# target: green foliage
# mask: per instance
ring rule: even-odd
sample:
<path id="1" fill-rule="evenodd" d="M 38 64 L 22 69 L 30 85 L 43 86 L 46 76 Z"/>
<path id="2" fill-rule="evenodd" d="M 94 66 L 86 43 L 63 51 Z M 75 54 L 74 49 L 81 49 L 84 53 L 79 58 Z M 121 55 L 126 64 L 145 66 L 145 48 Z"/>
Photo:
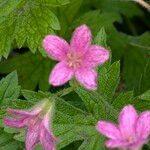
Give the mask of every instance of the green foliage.
<path id="1" fill-rule="evenodd" d="M 29 52 L 22 55 L 17 55 L 19 56 L 14 57 L 8 61 L 5 61 L 0 64 L 0 69 L 1 67 L 0 73 L 8 73 L 16 69 L 18 73 L 21 86 L 25 89 L 30 89 L 32 90 L 35 89 L 38 85 L 41 90 L 48 90 L 49 87 L 48 78 L 50 71 L 53 66 L 54 62 L 49 59 L 50 58 L 45 58 L 43 57 L 38 53 L 34 55 L 30 52 Z M 23 61 L 24 60 L 26 61 Z"/>
<path id="2" fill-rule="evenodd" d="M 123 74 L 123 78 L 128 88 L 132 90 L 134 88 L 137 93 L 138 94 L 142 93 L 150 87 L 150 83 L 148 78 L 149 70 L 149 49 L 146 49 L 150 47 L 149 46 L 150 34 L 148 33 L 144 33 L 144 34 L 138 37 L 130 37 L 129 39 L 130 41 L 126 48 L 128 48 L 124 54 Z"/>
<path id="3" fill-rule="evenodd" d="M 48 97 L 50 101 L 55 101 L 55 111 L 53 125 L 53 130 L 56 136 L 60 139 L 60 143 L 58 145 L 58 149 L 60 149 L 71 143 L 75 141 L 83 141 L 81 145 L 79 146 L 78 150 L 85 150 L 83 149 L 92 150 L 105 149 L 103 143 L 105 139 L 96 131 L 95 126 L 98 120 L 103 119 L 107 119 L 115 121 L 118 113 L 115 109 L 120 109 L 130 101 L 133 99 L 133 93 L 131 92 L 126 93 L 122 93 L 114 100 L 112 106 L 110 101 L 107 98 L 107 94 L 110 95 L 107 91 L 105 96 L 101 94 L 101 92 L 96 91 L 94 92 L 86 90 L 77 84 L 76 81 L 72 81 L 71 85 L 72 85 L 79 96 L 83 101 L 86 108 L 86 112 L 78 108 L 73 106 L 66 102 L 61 98 L 57 97 L 57 95 L 61 95 L 65 94 L 67 90 L 65 91 L 63 90 L 58 93 L 54 94 L 48 92 L 46 93 L 41 91 L 37 92 L 25 90 L 22 90 L 22 94 L 26 100 L 16 100 L 19 95 L 20 87 L 18 83 L 16 72 L 10 74 L 4 79 L 2 79 L 0 83 L 1 95 L 5 95 L 1 98 L 3 102 L 5 99 L 5 103 L 1 103 L 1 107 L 10 107 L 23 109 L 24 108 L 29 108 L 34 105 L 41 100 Z M 5 133 L 0 136 L 0 139 L 4 137 L 8 139 L 8 134 L 10 134 L 11 141 L 9 145 L 13 144 L 15 150 L 17 150 L 19 145 L 22 146 L 22 141 L 24 141 L 25 134 L 24 130 L 13 129 L 5 127 L 3 131 L 3 125 L 0 129 Z M 150 92 L 147 92 L 141 96 L 144 100 L 144 95 L 146 95 L 146 100 Z M 16 92 L 17 90 L 17 94 L 14 94 L 14 88 Z M 4 113 L 2 116 L 5 117 Z M 17 147 L 15 147 L 18 142 Z M 10 147 L 8 145 L 8 150 Z M 112 91 L 112 89 L 109 90 Z M 116 85 L 114 88 L 115 89 Z"/>
<path id="4" fill-rule="evenodd" d="M 58 0 L 60 1 L 54 0 L 50 0 L 52 1 L 46 0 L 35 0 L 31 1 L 31 0 L 24 1 L 16 0 L 12 0 L 6 1 L 0 0 L 0 34 L 2 38 L 0 40 L 0 54 L 6 57 L 8 56 L 10 50 L 14 40 L 16 41 L 17 45 L 18 48 L 22 47 L 25 41 L 32 52 L 35 52 L 37 48 L 43 53 L 41 46 L 42 39 L 43 39 L 45 35 L 52 33 L 54 33 L 54 30 L 60 30 L 60 25 L 57 17 L 52 11 L 52 7 L 56 6 L 60 6 L 68 3 L 70 1 L 68 0 Z"/>
<path id="5" fill-rule="evenodd" d="M 113 12 L 118 14 L 122 14 L 128 16 L 128 17 L 132 17 L 136 15 L 142 15 L 143 13 L 132 1 L 128 1 L 124 0 L 120 1 L 102 0 L 94 0 L 95 2 L 94 4 L 92 0 L 92 2 L 95 7 L 100 9 L 104 12 Z"/>
<path id="6" fill-rule="evenodd" d="M 120 63 L 118 62 L 113 63 L 109 68 L 106 69 L 105 67 L 103 70 L 100 70 L 99 83 L 98 89 L 99 93 L 103 94 L 106 98 L 107 96 L 107 100 L 111 101 L 111 99 L 112 99 L 118 85 L 119 81 L 120 67 Z"/>
<path id="7" fill-rule="evenodd" d="M 149 102 L 150 98 L 150 90 L 148 90 L 141 95 L 138 97 L 144 100 L 148 100 Z"/>
<path id="8" fill-rule="evenodd" d="M 4 115 L 6 110 L 5 110 L 7 107 L 12 101 L 17 99 L 20 93 L 20 85 L 19 87 L 18 82 L 17 73 L 15 72 L 13 72 L 10 74 L 5 78 L 0 81 L 0 103 L 1 107 L 0 108 L 0 118 Z"/>
<path id="9" fill-rule="evenodd" d="M 0 134 L 1 132 L 0 137 L 0 149 L 3 150 L 13 150 L 11 149 L 16 150 L 24 149 L 23 148 L 23 144 L 19 142 L 14 140 L 13 138 L 13 134 L 11 134 L 4 132 L 2 128 L 0 128 Z"/>
<path id="10" fill-rule="evenodd" d="M 107 150 L 104 144 L 105 137 L 100 134 L 96 131 L 95 126 L 98 120 L 108 120 L 117 123 L 118 113 L 124 106 L 130 104 L 134 105 L 139 112 L 147 110 L 150 110 L 150 80 L 149 76 L 150 72 L 150 33 L 146 31 L 149 30 L 149 21 L 147 12 L 140 8 L 137 4 L 132 1 L 102 0 L 24 0 L 0 0 L 0 59 L 2 58 L 0 65 L 0 78 L 8 75 L 0 80 L 0 144 L 0 150 L 24 150 L 25 129 L 16 129 L 4 126 L 1 120 L 7 116 L 6 111 L 8 107 L 20 109 L 28 109 L 46 97 L 51 101 L 55 101 L 55 110 L 52 127 L 54 133 L 60 141 L 57 145 L 57 149 L 68 150 Z M 49 58 L 45 58 L 46 54 L 42 47 L 42 40 L 46 34 L 56 34 L 61 36 L 69 41 L 73 30 L 81 24 L 87 24 L 93 32 L 93 43 L 104 47 L 110 50 L 110 60 L 104 64 L 97 67 L 98 77 L 98 87 L 96 91 L 89 91 L 80 86 L 76 80 L 72 80 L 65 86 L 58 88 L 53 87 L 48 84 L 48 77 L 55 63 Z M 21 47 L 27 47 L 31 52 L 22 53 Z M 144 146 L 143 150 L 148 150 L 150 146 L 148 144 Z M 41 146 L 38 145 L 34 150 L 42 150 Z M 3 56 L 8 59 L 4 61 Z"/>

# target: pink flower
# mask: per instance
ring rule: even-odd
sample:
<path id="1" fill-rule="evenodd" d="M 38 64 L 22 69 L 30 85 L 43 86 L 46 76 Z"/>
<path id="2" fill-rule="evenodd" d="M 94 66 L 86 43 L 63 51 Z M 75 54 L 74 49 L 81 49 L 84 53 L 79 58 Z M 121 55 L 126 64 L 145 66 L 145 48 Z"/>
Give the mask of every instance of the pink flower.
<path id="1" fill-rule="evenodd" d="M 91 39 L 92 37 L 90 29 L 85 25 L 81 25 L 81 26 L 75 29 L 70 45 L 63 39 L 59 37 L 54 35 L 47 35 L 43 41 L 43 45 L 46 50 L 46 51 L 50 57 L 58 61 L 60 61 L 54 68 L 49 78 L 49 83 L 55 86 L 58 86 L 63 84 L 70 80 L 74 75 L 78 81 L 84 86 L 88 89 L 92 89 L 92 90 L 96 89 L 96 84 L 97 74 L 94 68 L 98 65 L 103 63 L 109 59 L 109 51 L 104 48 L 97 45 L 91 45 Z"/>
<path id="2" fill-rule="evenodd" d="M 41 106 L 39 105 L 36 107 L 31 111 L 27 111 L 12 109 L 8 109 L 8 113 L 9 113 L 15 116 L 15 118 L 5 118 L 4 120 L 4 124 L 11 127 L 18 128 L 27 128 L 26 137 L 26 141 L 25 146 L 26 144 L 26 150 L 33 150 L 34 146 L 38 143 L 41 143 L 43 146 L 44 150 L 55 150 L 55 145 L 57 140 L 49 128 L 49 123 L 51 112 L 52 114 L 51 106 L 46 102 L 41 104 L 43 105 Z M 47 107 L 48 106 L 49 106 L 51 107 Z"/>
<path id="3" fill-rule="evenodd" d="M 109 138 L 108 142 L 107 140 L 106 142 L 106 146 L 110 148 L 121 148 L 125 150 L 129 149 L 130 150 L 140 150 L 143 144 L 144 144 L 148 141 L 148 137 L 150 134 L 150 111 L 143 112 L 143 113 L 138 116 L 137 112 L 136 111 L 132 105 L 127 105 L 129 106 L 124 107 L 119 116 L 119 126 L 115 125 L 112 123 L 104 121 L 100 121 L 98 122 L 96 127 L 99 132 Z"/>

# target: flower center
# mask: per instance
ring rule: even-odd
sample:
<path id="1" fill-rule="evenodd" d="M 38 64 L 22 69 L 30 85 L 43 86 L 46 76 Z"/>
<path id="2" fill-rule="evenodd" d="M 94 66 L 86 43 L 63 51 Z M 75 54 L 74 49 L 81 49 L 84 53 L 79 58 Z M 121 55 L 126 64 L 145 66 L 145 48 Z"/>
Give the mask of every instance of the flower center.
<path id="1" fill-rule="evenodd" d="M 127 139 L 127 140 L 129 143 L 133 143 L 135 140 L 135 138 L 131 136 L 130 135 Z"/>
<path id="2" fill-rule="evenodd" d="M 75 69 L 80 67 L 81 65 L 82 60 L 81 55 L 77 53 L 69 52 L 67 55 L 67 60 L 69 67 L 71 67 Z"/>

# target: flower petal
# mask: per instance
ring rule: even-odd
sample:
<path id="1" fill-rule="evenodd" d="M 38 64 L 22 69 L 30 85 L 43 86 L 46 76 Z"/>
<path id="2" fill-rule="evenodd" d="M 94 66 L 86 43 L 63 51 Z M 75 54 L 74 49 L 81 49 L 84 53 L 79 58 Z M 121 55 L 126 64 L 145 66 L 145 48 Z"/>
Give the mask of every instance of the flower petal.
<path id="1" fill-rule="evenodd" d="M 145 111 L 147 112 L 143 112 L 138 119 L 136 126 L 136 132 L 138 137 L 144 139 L 148 138 L 148 137 L 150 134 L 150 111 Z"/>
<path id="2" fill-rule="evenodd" d="M 52 113 L 53 110 L 52 109 L 54 108 L 50 107 L 48 111 L 44 116 L 42 121 L 42 125 L 49 130 L 49 129 L 50 125 L 49 127 L 50 120 Z"/>
<path id="3" fill-rule="evenodd" d="M 18 119 L 4 118 L 4 123 L 7 127 L 8 126 L 16 128 L 21 128 L 25 127 L 24 120 L 25 119 L 20 119 L 16 120 Z"/>
<path id="4" fill-rule="evenodd" d="M 44 124 L 41 128 L 40 137 L 40 141 L 43 146 L 44 150 L 55 150 L 56 148 L 55 149 L 55 145 L 57 141 L 57 140 L 53 134 L 54 133 L 52 133 L 46 128 L 45 128 Z"/>
<path id="5" fill-rule="evenodd" d="M 39 143 L 39 131 L 41 128 L 40 129 L 40 124 L 37 123 L 33 126 L 28 127 L 27 131 L 25 144 L 26 146 L 26 150 L 33 150 L 34 146 L 38 143 Z"/>
<path id="6" fill-rule="evenodd" d="M 74 32 L 71 40 L 71 50 L 78 52 L 84 53 L 89 47 L 91 43 L 91 37 L 92 37 L 90 29 L 85 25 L 80 25 L 82 26 L 77 27 Z"/>
<path id="7" fill-rule="evenodd" d="M 119 127 L 123 137 L 126 139 L 128 139 L 131 135 L 131 137 L 135 136 L 135 130 L 136 122 L 138 118 L 138 115 L 136 111 L 132 105 L 126 105 L 128 106 L 124 107 L 119 116 Z"/>
<path id="8" fill-rule="evenodd" d="M 55 86 L 57 86 L 61 85 L 65 83 L 71 79 L 73 75 L 73 70 L 66 65 L 65 63 L 61 62 L 57 64 L 52 71 L 50 75 L 49 82 L 51 84 Z"/>
<path id="9" fill-rule="evenodd" d="M 99 132 L 107 137 L 116 140 L 114 139 L 118 140 L 116 139 L 121 139 L 121 135 L 119 130 L 114 124 L 107 122 L 103 121 L 99 121 L 96 126 L 96 128 Z"/>
<path id="10" fill-rule="evenodd" d="M 21 117 L 29 117 L 35 115 L 35 114 L 29 111 L 20 110 L 14 109 L 9 108 L 8 110 L 7 108 L 7 112 L 14 115 Z"/>
<path id="11" fill-rule="evenodd" d="M 124 148 L 128 147 L 128 143 L 117 140 L 107 140 L 109 141 L 105 141 L 107 142 L 105 143 L 108 148 Z"/>
<path id="12" fill-rule="evenodd" d="M 89 66 L 94 67 L 100 64 L 102 64 L 109 59 L 109 51 L 102 47 L 96 45 L 92 45 L 94 46 L 91 46 L 90 50 L 85 54 L 85 56 L 84 60 L 85 66 Z"/>
<path id="13" fill-rule="evenodd" d="M 86 88 L 92 90 L 96 90 L 97 86 L 96 79 L 97 81 L 97 75 L 96 71 L 92 69 L 90 69 L 92 70 L 88 69 L 84 68 L 86 69 L 82 68 L 80 69 L 79 69 L 75 72 L 75 76 L 80 83 Z"/>
<path id="14" fill-rule="evenodd" d="M 57 36 L 53 35 L 48 35 L 48 37 L 47 35 L 43 41 L 43 46 L 46 50 L 47 54 L 51 57 L 56 60 L 60 60 L 59 61 L 64 59 L 69 48 L 69 44 L 63 39 Z"/>

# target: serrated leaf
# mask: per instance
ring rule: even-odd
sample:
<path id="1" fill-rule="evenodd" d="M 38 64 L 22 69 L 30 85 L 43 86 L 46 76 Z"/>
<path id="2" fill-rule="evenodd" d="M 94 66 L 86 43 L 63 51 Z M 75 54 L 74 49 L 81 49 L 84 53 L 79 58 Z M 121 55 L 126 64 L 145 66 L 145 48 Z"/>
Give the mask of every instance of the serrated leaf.
<path id="1" fill-rule="evenodd" d="M 16 69 L 18 73 L 20 83 L 23 89 L 35 89 L 39 84 L 39 88 L 42 90 L 48 90 L 49 87 L 48 78 L 50 71 L 53 66 L 54 62 L 47 58 L 42 57 L 39 53 L 34 55 L 30 52 L 24 53 L 26 54 L 16 56 L 6 61 L 1 62 L 0 65 L 0 73 L 8 73 Z"/>
<path id="2" fill-rule="evenodd" d="M 98 82 L 99 82 L 98 87 L 98 92 L 99 92 L 106 97 L 109 102 L 111 102 L 111 101 L 113 97 L 119 82 L 120 68 L 120 63 L 118 62 L 113 63 L 108 69 L 103 69 L 103 70 L 101 69 L 99 73 L 99 77 Z"/>
<path id="3" fill-rule="evenodd" d="M 2 79 L 0 82 L 0 100 L 2 101 L 0 101 L 2 104 L 3 100 L 12 98 L 13 99 L 17 98 L 19 95 L 20 90 L 20 86 L 18 86 L 18 81 L 17 72 L 15 71 L 11 73 L 7 76 L 8 77 Z"/>
<path id="4" fill-rule="evenodd" d="M 106 28 L 102 27 L 94 39 L 94 43 L 98 45 L 100 45 L 107 48 L 106 39 L 107 41 L 107 35 L 105 31 L 105 29 Z"/>
<path id="5" fill-rule="evenodd" d="M 0 40 L 0 54 L 6 57 L 8 56 L 9 52 L 14 40 L 16 40 L 18 47 L 22 47 L 26 40 L 26 42 L 31 51 L 35 52 L 38 47 L 43 54 L 43 52 L 41 48 L 42 47 L 41 42 L 45 35 L 52 33 L 54 33 L 54 30 L 58 30 L 60 29 L 60 25 L 58 20 L 56 16 L 51 10 L 52 10 L 51 6 L 60 6 L 68 3 L 70 1 L 68 0 L 58 0 L 60 1 L 52 0 L 53 1 L 45 0 L 36 0 L 32 1 L 28 0 L 27 1 L 13 0 L 5 1 L 1 0 L 0 3 L 0 34 L 2 38 Z"/>
<path id="6" fill-rule="evenodd" d="M 16 71 L 15 71 L 11 73 L 0 81 L 0 103 L 1 107 L 0 112 L 0 119 L 4 114 L 5 116 L 5 110 L 10 104 L 11 106 L 11 102 L 18 98 L 18 97 L 20 93 L 20 86 L 18 84 L 18 80 Z"/>
<path id="7" fill-rule="evenodd" d="M 133 92 L 131 91 L 127 92 L 118 94 L 120 95 L 115 99 L 114 100 L 112 104 L 116 109 L 121 110 L 124 106 L 128 104 L 132 104 L 133 103 L 132 99 L 133 101 Z"/>

